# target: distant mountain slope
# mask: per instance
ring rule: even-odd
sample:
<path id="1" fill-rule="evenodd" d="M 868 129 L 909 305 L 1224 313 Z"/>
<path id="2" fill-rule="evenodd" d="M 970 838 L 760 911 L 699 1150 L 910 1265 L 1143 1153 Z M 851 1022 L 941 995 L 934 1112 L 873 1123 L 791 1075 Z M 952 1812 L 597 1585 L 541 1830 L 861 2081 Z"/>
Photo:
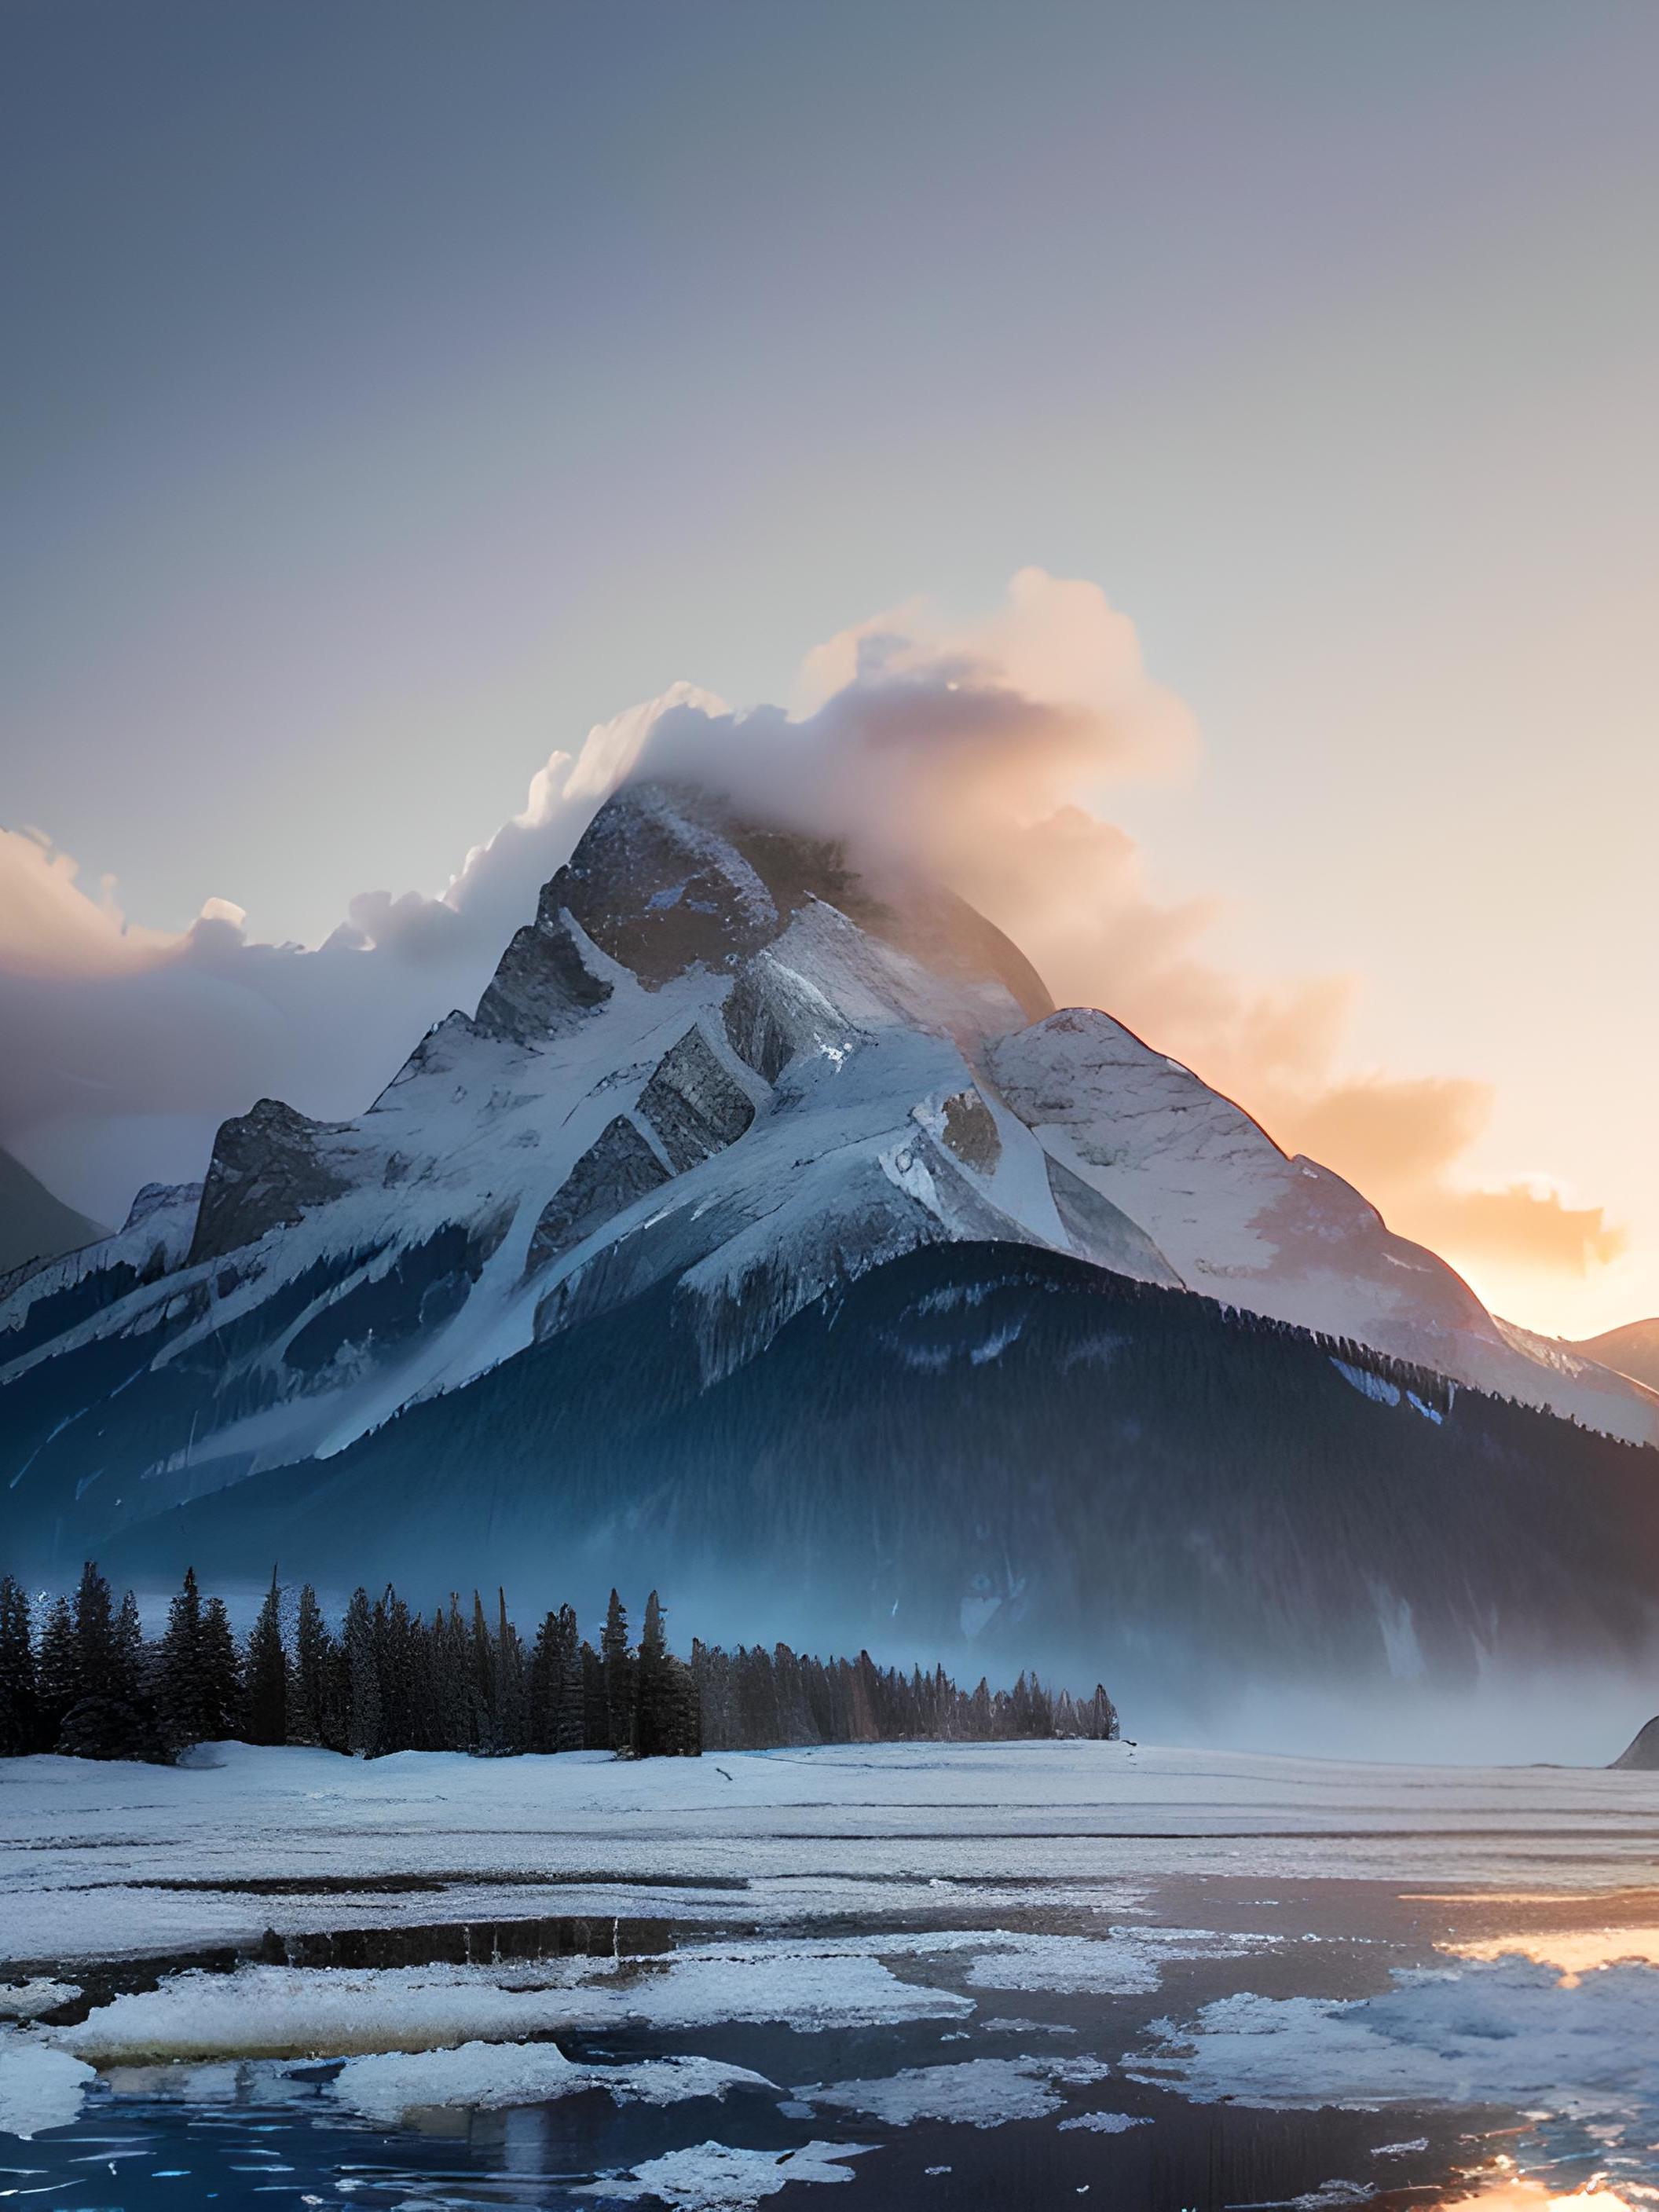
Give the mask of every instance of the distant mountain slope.
<path id="1" fill-rule="evenodd" d="M 61 1201 L 10 1153 L 0 1148 L 0 1277 L 37 1260 L 48 1260 L 106 1237 L 109 1232 Z"/>
<path id="2" fill-rule="evenodd" d="M 947 890 L 910 873 L 861 874 L 836 845 L 740 819 L 708 794 L 641 783 L 608 802 L 507 947 L 475 1012 L 439 1023 L 367 1112 L 325 1125 L 270 1099 L 222 1127 L 202 1191 L 145 1192 L 118 1237 L 28 1273 L 0 1298 L 0 1471 L 12 1544 L 70 1565 L 137 1522 L 272 1469 L 332 1460 L 406 1410 L 458 1392 L 581 1326 L 659 1293 L 708 1393 L 757 1359 L 796 1316 L 918 1249 L 951 1244 L 1025 1248 L 1329 1334 L 1635 1441 L 1659 1437 L 1659 1397 L 1605 1368 L 1504 1327 L 1449 1267 L 1390 1231 L 1358 1192 L 1312 1161 L 1290 1158 L 1238 1108 L 1099 1011 L 1056 1010 L 1018 949 Z"/>
<path id="3" fill-rule="evenodd" d="M 421 1403 L 333 1458 L 263 1474 L 132 1530 L 109 1554 L 121 1575 L 167 1582 L 188 1562 L 220 1581 L 258 1569 L 345 1589 L 372 1563 L 425 1604 L 507 1574 L 526 1604 L 550 1589 L 600 1605 L 610 1585 L 660 1579 L 685 1618 L 751 1638 L 857 1639 L 939 1655 L 975 1645 L 987 1664 L 1096 1665 L 1143 1710 L 1158 1695 L 1176 1705 L 1243 1677 L 1455 1686 L 1559 1659 L 1625 1663 L 1650 1648 L 1659 1599 L 1658 1456 L 1364 1352 L 1027 1245 L 954 1244 L 921 1248 L 814 1302 L 779 1329 L 765 1354 L 704 1381 L 707 1346 L 690 1304 L 661 1285 L 530 1348 L 463 1389 Z"/>
<path id="4" fill-rule="evenodd" d="M 1575 1352 L 1659 1391 L 1659 1318 L 1652 1318 L 1617 1328 L 1593 1339 L 1580 1341 L 1571 1347 Z"/>

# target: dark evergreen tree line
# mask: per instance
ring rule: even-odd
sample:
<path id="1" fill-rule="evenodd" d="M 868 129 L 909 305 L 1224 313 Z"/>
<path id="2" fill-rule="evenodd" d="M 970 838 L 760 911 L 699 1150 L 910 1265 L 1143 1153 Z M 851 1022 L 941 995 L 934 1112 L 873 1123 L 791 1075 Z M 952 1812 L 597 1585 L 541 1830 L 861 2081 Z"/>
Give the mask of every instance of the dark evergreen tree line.
<path id="1" fill-rule="evenodd" d="M 1083 1700 L 1063 1690 L 1054 1693 L 1024 1673 L 1012 1691 L 992 1691 L 984 1677 L 972 1692 L 963 1690 L 939 1667 L 930 1673 L 879 1668 L 865 1651 L 853 1660 L 798 1656 L 787 1645 L 723 1650 L 694 1642 L 690 1671 L 696 1690 L 704 1749 L 741 1749 L 799 1745 L 921 1740 L 972 1741 L 1015 1738 L 1117 1739 L 1118 1713 L 1102 1685 Z"/>
<path id="2" fill-rule="evenodd" d="M 469 1612 L 456 1595 L 424 1617 L 389 1586 L 377 1600 L 358 1588 L 337 1632 L 307 1584 L 288 1623 L 276 1577 L 241 1646 L 220 1598 L 204 1597 L 188 1571 L 160 1638 L 147 1642 L 131 1593 L 116 1607 L 107 1580 L 88 1562 L 74 1597 L 52 1599 L 36 1628 L 27 1593 L 9 1576 L 0 1581 L 0 1756 L 47 1751 L 100 1759 L 170 1759 L 193 1743 L 235 1736 L 257 1744 L 313 1745 L 369 1757 L 402 1750 L 449 1750 L 488 1756 L 600 1749 L 642 1757 L 816 1743 L 1117 1735 L 1117 1714 L 1103 1687 L 1081 1702 L 1022 1675 L 1012 1691 L 961 1690 L 944 1672 L 881 1668 L 863 1651 L 854 1660 L 798 1656 L 787 1646 L 723 1649 L 695 1643 L 689 1666 L 668 1650 L 665 1607 L 652 1591 L 636 1644 L 618 1593 L 612 1590 L 598 1649 L 582 1638 L 573 1607 L 548 1611 L 528 1646 L 508 1617 L 503 1592 L 490 1610 L 475 1591 Z"/>

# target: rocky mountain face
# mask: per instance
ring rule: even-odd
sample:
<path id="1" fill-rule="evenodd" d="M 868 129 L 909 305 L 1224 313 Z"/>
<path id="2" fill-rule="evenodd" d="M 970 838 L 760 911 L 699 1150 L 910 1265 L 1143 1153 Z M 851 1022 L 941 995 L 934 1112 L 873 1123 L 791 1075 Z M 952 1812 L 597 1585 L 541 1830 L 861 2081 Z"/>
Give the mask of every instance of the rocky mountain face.
<path id="1" fill-rule="evenodd" d="M 58 1567 L 118 1540 L 136 1548 L 232 1526 L 258 1516 L 371 1461 L 389 1484 L 388 1444 L 532 1389 L 554 1352 L 604 1328 L 614 1434 L 633 1416 L 640 1315 L 676 1347 L 676 1402 L 708 1408 L 759 1391 L 785 1331 L 823 1327 L 827 1372 L 838 1371 L 833 1318 L 861 1284 L 911 1256 L 960 1247 L 1041 1261 L 1340 1340 L 1338 1400 L 1404 1404 L 1389 1360 L 1428 1375 L 1413 1401 L 1450 1407 L 1446 1382 L 1555 1412 L 1630 1443 L 1659 1437 L 1659 1396 L 1604 1366 L 1507 1330 L 1434 1255 L 1394 1236 L 1359 1194 L 1315 1163 L 1287 1158 L 1249 1116 L 1100 1012 L 1055 1009 L 1018 950 L 958 899 L 921 878 L 861 875 L 835 846 L 741 820 L 705 796 L 639 784 L 607 804 L 507 948 L 476 1012 L 438 1024 L 365 1114 L 324 1125 L 269 1100 L 222 1128 L 202 1190 L 144 1193 L 115 1238 L 14 1279 L 0 1307 L 0 1466 L 13 1550 Z M 552 1446 L 536 1478 L 514 1472 L 517 1525 L 574 1510 Z M 467 1481 L 447 1463 L 386 1492 L 388 1522 L 415 1542 L 403 1499 Z M 1085 1361 L 1084 1434 L 1110 1413 L 1109 1369 Z M 782 1436 L 744 1480 L 792 1490 Z M 919 1401 L 937 1348 L 881 1386 Z M 933 1468 L 918 1510 L 948 1514 L 949 1468 Z M 1004 1407 L 1004 1447 L 1016 1485 L 1035 1483 Z M 592 1466 L 605 1461 L 603 1411 L 582 1431 Z M 998 1369 L 1002 1354 L 976 1336 L 978 1369 Z"/>

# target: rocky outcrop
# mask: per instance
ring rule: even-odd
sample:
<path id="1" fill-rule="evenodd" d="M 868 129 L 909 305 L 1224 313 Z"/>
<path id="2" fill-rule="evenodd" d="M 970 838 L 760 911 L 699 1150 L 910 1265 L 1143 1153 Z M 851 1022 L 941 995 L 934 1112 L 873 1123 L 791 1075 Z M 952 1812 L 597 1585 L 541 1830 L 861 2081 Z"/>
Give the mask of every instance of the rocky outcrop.
<path id="1" fill-rule="evenodd" d="M 343 1194 L 349 1183 L 323 1158 L 319 1140 L 340 1126 L 315 1122 L 280 1101 L 263 1098 L 246 1115 L 226 1121 L 218 1132 L 203 1192 L 187 1265 L 218 1257 L 258 1240 L 275 1227 L 296 1225 L 307 1208 Z"/>
<path id="2" fill-rule="evenodd" d="M 942 1142 L 963 1164 L 986 1172 L 994 1170 L 1001 1154 L 1001 1142 L 994 1115 L 977 1090 L 969 1089 L 953 1095 L 945 1100 Z"/>
<path id="3" fill-rule="evenodd" d="M 702 797 L 641 782 L 623 791 L 595 818 L 550 887 L 601 950 L 634 972 L 650 992 L 692 967 L 732 967 L 778 933 L 790 909 L 787 890 L 781 903 L 721 808 Z"/>
<path id="4" fill-rule="evenodd" d="M 659 1140 L 676 1173 L 686 1171 L 732 1144 L 747 1130 L 755 1117 L 753 1103 L 720 1062 L 700 1030 L 693 1026 L 663 1058 L 639 1099 L 639 1111 Z"/>
<path id="5" fill-rule="evenodd" d="M 789 1062 L 802 1052 L 846 1048 L 855 1036 L 840 1012 L 819 989 L 769 951 L 758 954 L 741 972 L 722 1009 L 725 1032 L 733 1051 L 769 1083 L 775 1083 Z"/>
<path id="6" fill-rule="evenodd" d="M 639 1130 L 620 1115 L 611 1121 L 593 1145 L 584 1153 L 541 1213 L 531 1239 L 526 1262 L 526 1277 L 559 1257 L 629 1205 L 669 1179 L 669 1174 Z"/>
<path id="7" fill-rule="evenodd" d="M 612 985 L 589 972 L 557 903 L 556 882 L 543 887 L 536 921 L 516 932 L 478 1006 L 475 1025 L 486 1035 L 526 1045 L 545 1042 L 610 999 Z"/>

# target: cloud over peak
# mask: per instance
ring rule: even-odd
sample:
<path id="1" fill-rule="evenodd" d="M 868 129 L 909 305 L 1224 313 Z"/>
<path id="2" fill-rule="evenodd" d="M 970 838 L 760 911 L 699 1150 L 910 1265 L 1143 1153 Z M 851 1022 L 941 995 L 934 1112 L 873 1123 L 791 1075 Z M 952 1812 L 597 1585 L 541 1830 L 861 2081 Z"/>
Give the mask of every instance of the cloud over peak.
<path id="1" fill-rule="evenodd" d="M 1190 775 L 1200 755 L 1190 712 L 1146 672 L 1133 626 L 1094 585 L 1023 568 L 1001 606 L 977 623 L 952 623 L 918 600 L 842 631 L 805 656 L 795 706 L 738 712 L 687 684 L 593 728 L 575 752 L 556 750 L 532 779 L 525 808 L 468 854 L 441 896 L 370 890 L 350 898 L 341 926 L 317 949 L 250 941 L 240 907 L 217 896 L 175 935 L 129 926 L 107 882 L 93 896 L 40 833 L 0 831 L 0 1021 L 15 1047 L 0 1067 L 0 1139 L 82 1211 L 118 1218 L 139 1182 L 199 1174 L 218 1121 L 269 1093 L 322 1116 L 361 1111 L 433 1021 L 477 1000 L 502 948 L 605 798 L 635 772 L 700 780 L 765 816 L 848 838 L 858 852 L 922 865 L 943 877 L 1022 945 L 1060 1002 L 1100 1005 L 1239 1101 L 1283 1143 L 1343 1172 L 1381 1206 L 1394 1226 L 1477 1268 L 1484 1260 L 1580 1273 L 1616 1257 L 1623 1239 L 1598 1207 L 1577 1207 L 1525 1181 L 1483 1189 L 1461 1172 L 1492 1103 L 1483 1086 L 1456 1078 L 1407 1079 L 1347 1069 L 1342 1054 L 1356 984 L 1341 975 L 1265 981 L 1231 972 L 1206 949 L 1218 905 L 1157 898 L 1135 842 L 1100 809 L 1124 778 Z"/>

